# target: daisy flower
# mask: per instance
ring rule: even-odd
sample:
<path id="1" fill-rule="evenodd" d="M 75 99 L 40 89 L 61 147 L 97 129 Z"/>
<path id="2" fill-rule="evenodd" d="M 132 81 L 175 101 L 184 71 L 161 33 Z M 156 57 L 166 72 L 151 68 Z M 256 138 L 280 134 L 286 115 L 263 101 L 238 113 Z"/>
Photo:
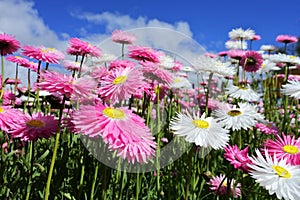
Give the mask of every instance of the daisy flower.
<path id="1" fill-rule="evenodd" d="M 135 93 L 143 87 L 145 83 L 144 83 L 143 79 L 144 79 L 142 72 L 139 68 L 127 68 L 123 69 L 121 68 L 117 68 L 119 69 L 111 70 L 106 77 L 105 75 L 100 82 L 101 86 L 98 91 L 98 92 L 104 99 L 109 100 L 112 104 L 120 102 L 121 100 L 125 100 L 131 97 L 131 95 Z"/>
<path id="2" fill-rule="evenodd" d="M 81 63 L 79 62 L 77 62 L 69 60 L 64 60 L 64 62 L 62 64 L 63 67 L 70 71 L 79 71 Z M 83 63 L 82 68 L 83 71 L 86 67 Z"/>
<path id="3" fill-rule="evenodd" d="M 256 125 L 255 125 L 257 129 L 266 134 L 272 134 L 274 135 L 279 133 L 279 129 L 273 122 L 269 122 L 267 121 L 263 123 L 256 123 Z"/>
<path id="4" fill-rule="evenodd" d="M 238 86 L 232 85 L 227 88 L 226 94 L 230 95 L 229 96 L 234 98 L 243 100 L 251 102 L 254 101 L 258 101 L 260 97 L 259 96 L 254 90 L 252 90 L 249 84 L 245 85 L 240 85 Z"/>
<path id="5" fill-rule="evenodd" d="M 268 72 L 272 71 L 280 70 L 280 68 L 275 65 L 277 64 L 273 62 L 268 59 L 265 59 L 262 64 L 261 68 L 257 71 L 259 74 L 264 73 L 270 73 Z"/>
<path id="6" fill-rule="evenodd" d="M 137 65 L 135 63 L 127 60 L 116 60 L 112 61 L 108 67 L 109 71 L 110 70 L 118 68 L 133 68 Z"/>
<path id="7" fill-rule="evenodd" d="M 126 108 L 117 108 L 109 107 L 99 104 L 93 106 L 89 105 L 83 106 L 79 110 L 74 113 L 72 122 L 75 124 L 75 128 L 82 134 L 91 137 L 102 137 L 110 150 L 117 150 L 118 154 L 116 154 L 134 164 L 136 161 L 140 163 L 147 163 L 155 154 L 156 144 L 153 140 L 150 130 L 145 124 L 145 120 L 135 114 L 130 110 Z"/>
<path id="8" fill-rule="evenodd" d="M 288 163 L 292 165 L 300 165 L 300 137 L 296 140 L 294 136 L 286 135 L 282 132 L 282 136 L 278 135 L 277 134 L 275 140 L 269 139 L 268 140 L 264 142 L 264 146 L 267 150 L 270 156 L 276 156 L 277 160 L 284 159 L 285 159 L 287 163 Z"/>
<path id="9" fill-rule="evenodd" d="M 288 80 L 288 82 L 286 84 L 282 85 L 282 86 L 281 90 L 280 90 L 282 94 L 287 95 L 291 97 L 293 97 L 297 99 L 300 99 L 300 81 L 296 79 L 291 79 L 293 80 Z"/>
<path id="10" fill-rule="evenodd" d="M 119 30 L 114 30 L 111 35 L 112 42 L 113 41 L 117 43 L 126 44 L 132 44 L 134 43 L 136 39 L 135 35 L 127 33 L 123 31 Z"/>
<path id="11" fill-rule="evenodd" d="M 12 130 L 8 132 L 15 138 L 19 138 L 24 141 L 36 141 L 37 139 L 44 138 L 48 139 L 48 138 L 52 136 L 57 132 L 58 124 L 58 120 L 53 117 L 55 116 L 49 115 L 44 115 L 44 114 L 40 112 L 41 113 L 35 113 L 30 116 L 29 114 L 25 114 L 23 118 L 16 124 L 12 127 Z"/>
<path id="12" fill-rule="evenodd" d="M 134 46 L 130 46 L 129 49 L 129 57 L 138 61 L 143 61 L 143 62 L 147 61 L 155 63 L 159 63 L 160 61 L 160 56 L 162 56 L 162 53 L 154 50 L 152 48 L 148 47 Z"/>
<path id="13" fill-rule="evenodd" d="M 231 106 L 227 104 L 220 105 L 218 109 L 214 110 L 213 113 L 216 117 L 217 122 L 218 122 L 225 126 L 226 129 L 239 130 L 244 129 L 246 130 L 254 126 L 258 120 L 263 120 L 264 117 L 261 114 L 257 113 L 256 108 L 248 103 L 243 103 L 239 102 L 238 105 L 235 105 Z"/>
<path id="14" fill-rule="evenodd" d="M 211 117 L 206 117 L 204 112 L 200 118 L 199 113 L 192 116 L 187 112 L 187 114 L 178 113 L 176 117 L 173 117 L 170 123 L 170 129 L 173 130 L 175 135 L 181 136 L 185 136 L 185 140 L 188 142 L 193 143 L 202 147 L 211 147 L 214 149 L 221 149 L 226 145 L 229 140 L 228 130 L 222 128 L 222 126 L 218 123 Z"/>
<path id="15" fill-rule="evenodd" d="M 276 41 L 279 42 L 288 44 L 289 43 L 294 43 L 298 41 L 298 38 L 294 36 L 288 35 L 279 35 L 276 37 Z"/>
<path id="16" fill-rule="evenodd" d="M 142 69 L 144 77 L 152 81 L 154 81 L 154 80 L 161 84 L 164 84 L 169 85 L 173 82 L 174 78 L 172 73 L 171 72 L 161 68 L 156 64 L 151 62 L 146 61 L 148 62 L 141 62 L 140 64 L 143 66 Z"/>
<path id="17" fill-rule="evenodd" d="M 261 45 L 260 50 L 263 51 L 268 52 L 272 52 L 277 51 L 277 47 L 273 45 Z"/>
<path id="18" fill-rule="evenodd" d="M 255 34 L 255 32 L 253 30 L 249 29 L 245 30 L 241 28 L 235 28 L 237 29 L 233 29 L 228 33 L 228 37 L 229 35 L 230 39 L 235 40 L 251 40 Z"/>
<path id="19" fill-rule="evenodd" d="M 6 61 L 7 60 L 11 62 L 15 63 L 21 66 L 23 66 L 29 63 L 29 60 L 25 58 L 18 56 L 10 55 L 6 57 Z"/>
<path id="20" fill-rule="evenodd" d="M 250 168 L 250 174 L 260 186 L 264 187 L 269 193 L 271 196 L 275 193 L 278 199 L 290 199 L 295 200 L 300 199 L 300 195 L 299 191 L 300 187 L 300 173 L 299 166 L 293 166 L 287 163 L 285 159 L 278 160 L 275 155 L 273 157 L 269 155 L 268 151 L 264 150 L 264 157 L 258 149 L 255 149 L 257 157 L 250 157 L 252 164 L 247 164 Z"/>
<path id="21" fill-rule="evenodd" d="M 22 53 L 23 55 L 28 57 L 31 58 L 48 63 L 60 64 L 60 60 L 64 59 L 64 54 L 56 49 L 52 48 L 40 47 L 36 47 L 25 45 L 22 49 Z"/>
<path id="22" fill-rule="evenodd" d="M 236 180 L 231 178 L 230 183 L 223 173 L 222 175 L 212 177 L 208 183 L 210 186 L 210 190 L 212 191 L 218 195 L 223 196 L 227 195 L 228 188 L 229 186 L 229 195 L 235 197 L 237 197 L 241 195 L 241 191 L 240 189 L 241 185 L 240 183 L 236 183 Z M 228 185 L 229 183 L 231 185 Z"/>
<path id="23" fill-rule="evenodd" d="M 240 41 L 230 40 L 226 42 L 225 43 L 225 47 L 230 50 L 234 50 L 243 49 L 241 50 L 247 49 L 247 42 L 245 41 Z"/>
<path id="24" fill-rule="evenodd" d="M 104 53 L 99 57 L 91 57 L 91 61 L 92 65 L 100 65 L 104 64 L 105 66 L 109 63 L 117 59 L 117 57 L 115 55 L 111 54 Z"/>
<path id="25" fill-rule="evenodd" d="M 8 106 L 0 106 L 0 128 L 2 131 L 6 131 L 6 132 L 11 129 L 11 127 L 21 119 L 23 115 L 23 113 L 16 109 L 14 109 Z"/>
<path id="26" fill-rule="evenodd" d="M 1 54 L 2 56 L 6 56 L 7 54 L 11 54 L 17 51 L 20 47 L 20 42 L 16 40 L 14 36 L 13 35 L 5 34 L 7 33 L 4 33 L 0 34 L 0 48 Z"/>
<path id="27" fill-rule="evenodd" d="M 269 59 L 273 62 L 278 63 L 287 63 L 295 65 L 299 65 L 300 63 L 300 58 L 296 56 L 292 55 L 288 55 L 280 53 L 276 54 L 274 54 L 270 55 Z"/>
<path id="28" fill-rule="evenodd" d="M 253 35 L 253 38 L 252 36 L 251 40 L 256 41 L 261 40 L 261 36 L 259 35 Z"/>
<path id="29" fill-rule="evenodd" d="M 247 163 L 252 163 L 250 159 L 249 158 L 248 151 L 248 147 L 244 148 L 243 150 L 239 150 L 238 146 L 236 145 L 230 146 L 230 145 L 224 148 L 225 151 L 224 158 L 230 162 L 234 167 L 234 168 L 244 170 L 242 171 L 248 172 L 249 170 L 249 166 L 248 168 Z"/>
<path id="30" fill-rule="evenodd" d="M 250 72 L 255 72 L 261 68 L 263 61 L 262 55 L 259 53 L 255 51 L 246 51 L 243 55 L 241 59 L 241 65 L 244 69 L 245 71 Z"/>
<path id="31" fill-rule="evenodd" d="M 229 50 L 228 52 L 228 56 L 233 59 L 240 60 L 241 60 L 245 52 L 244 50 Z"/>
<path id="32" fill-rule="evenodd" d="M 92 56 L 97 57 L 101 56 L 102 52 L 99 48 L 87 42 L 81 40 L 77 38 L 71 38 L 69 41 L 70 45 L 67 49 L 67 53 L 71 55 L 78 55 L 82 56 L 84 55 L 88 55 Z"/>
<path id="33" fill-rule="evenodd" d="M 192 88 L 192 85 L 188 79 L 183 77 L 178 76 L 174 78 L 173 82 L 170 87 L 173 88 Z"/>
<path id="34" fill-rule="evenodd" d="M 170 56 L 163 54 L 162 55 L 159 59 L 160 59 L 159 66 L 160 67 L 167 69 L 172 69 L 175 64 L 174 58 L 173 58 Z"/>

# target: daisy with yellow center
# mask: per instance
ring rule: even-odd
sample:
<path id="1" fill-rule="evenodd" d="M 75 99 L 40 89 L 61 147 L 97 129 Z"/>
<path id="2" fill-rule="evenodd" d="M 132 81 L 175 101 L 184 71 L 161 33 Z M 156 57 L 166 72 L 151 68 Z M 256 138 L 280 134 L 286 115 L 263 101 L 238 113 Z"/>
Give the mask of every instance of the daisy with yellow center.
<path id="1" fill-rule="evenodd" d="M 200 117 L 199 113 L 192 116 L 188 113 L 186 114 L 178 113 L 177 116 L 172 119 L 170 125 L 170 129 L 173 130 L 175 135 L 181 136 L 185 136 L 185 139 L 187 142 L 194 143 L 199 146 L 204 147 L 211 147 L 214 149 L 220 149 L 224 147 L 227 143 L 229 139 L 228 130 L 222 128 L 220 124 L 216 123 L 215 119 L 211 117 L 205 117 L 205 113 Z"/>
<path id="2" fill-rule="evenodd" d="M 227 94 L 231 97 L 238 99 L 239 99 L 251 102 L 256 101 L 258 101 L 260 97 L 255 91 L 251 89 L 250 85 L 240 85 L 238 86 L 232 85 L 228 87 L 226 93 Z"/>
<path id="3" fill-rule="evenodd" d="M 288 163 L 286 159 L 278 159 L 275 155 L 273 156 L 270 155 L 267 149 L 265 149 L 263 154 L 256 148 L 256 157 L 250 157 L 252 163 L 247 165 L 250 167 L 250 174 L 260 186 L 264 187 L 269 193 L 271 195 L 275 193 L 278 199 L 293 199 L 295 200 L 300 199 L 300 195 L 299 191 L 300 185 L 300 173 L 299 166 L 293 166 Z"/>

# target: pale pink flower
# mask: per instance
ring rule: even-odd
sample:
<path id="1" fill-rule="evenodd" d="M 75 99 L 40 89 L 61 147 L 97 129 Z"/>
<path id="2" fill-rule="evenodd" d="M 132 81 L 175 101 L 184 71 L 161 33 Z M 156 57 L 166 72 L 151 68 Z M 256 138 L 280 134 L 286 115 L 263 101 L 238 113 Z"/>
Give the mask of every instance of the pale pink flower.
<path id="1" fill-rule="evenodd" d="M 0 53 L 3 57 L 4 56 L 8 54 L 11 54 L 17 51 L 20 47 L 20 42 L 16 40 L 14 36 L 13 36 L 9 34 L 4 33 L 0 34 Z"/>
<path id="2" fill-rule="evenodd" d="M 250 39 L 254 41 L 261 40 L 261 36 L 259 35 L 253 35 L 252 39 Z"/>
<path id="3" fill-rule="evenodd" d="M 242 150 L 239 149 L 237 145 L 232 145 L 234 146 L 228 146 L 224 148 L 225 152 L 224 155 L 225 159 L 229 161 L 234 167 L 235 168 L 243 170 L 246 172 L 250 171 L 249 170 L 248 163 L 252 163 L 249 157 L 248 152 L 248 147 L 247 147 Z"/>
<path id="4" fill-rule="evenodd" d="M 78 55 L 82 56 L 84 55 L 88 55 L 96 57 L 100 57 L 102 53 L 101 49 L 87 42 L 81 40 L 77 38 L 72 38 L 69 40 L 70 46 L 67 50 L 67 53 L 71 55 Z"/>
<path id="5" fill-rule="evenodd" d="M 173 83 L 174 78 L 172 73 L 171 72 L 161 68 L 156 64 L 151 62 L 142 62 L 140 63 L 143 67 L 142 68 L 144 76 L 148 79 L 152 81 L 156 81 L 160 84 L 164 84 L 169 85 Z"/>
<path id="6" fill-rule="evenodd" d="M 78 132 L 84 135 L 88 135 L 90 137 L 97 137 L 101 136 L 106 144 L 108 144 L 109 150 L 117 150 L 118 154 L 116 154 L 132 163 L 136 161 L 140 163 L 146 162 L 155 155 L 156 144 L 152 136 L 149 128 L 145 125 L 145 121 L 140 117 L 127 108 L 118 108 L 108 107 L 97 103 L 96 106 L 81 106 L 80 110 L 76 111 L 73 116 L 73 122 Z"/>
<path id="7" fill-rule="evenodd" d="M 131 95 L 135 93 L 142 88 L 145 84 L 146 83 L 142 80 L 144 79 L 142 72 L 139 68 L 129 68 L 121 69 L 123 68 L 119 68 L 114 70 L 109 71 L 108 75 L 102 78 L 100 82 L 101 86 L 98 91 L 101 96 L 106 100 L 111 100 L 109 101 L 113 104 L 129 98 L 131 97 Z"/>
<path id="8" fill-rule="evenodd" d="M 155 63 L 160 63 L 160 59 L 159 59 L 163 54 L 160 52 L 156 51 L 149 47 L 134 46 L 130 46 L 129 49 L 129 57 L 138 61 L 143 61 L 143 62 L 147 61 Z"/>
<path id="9" fill-rule="evenodd" d="M 228 185 L 229 183 L 228 179 L 226 178 L 224 174 L 220 174 L 222 175 L 212 177 L 208 183 L 210 186 L 210 190 L 217 194 L 217 195 L 224 196 L 228 194 L 229 195 L 235 197 L 237 197 L 241 195 L 241 189 L 240 191 L 241 184 L 239 183 L 236 184 L 236 183 L 235 179 L 232 179 L 230 183 L 230 185 Z M 229 193 L 226 192 L 228 191 L 227 189 L 229 186 Z"/>
<path id="10" fill-rule="evenodd" d="M 35 47 L 26 45 L 22 47 L 22 53 L 23 55 L 28 57 L 31 58 L 48 63 L 60 64 L 60 60 L 64 59 L 64 54 L 58 50 L 54 48 L 39 47 Z"/>
<path id="11" fill-rule="evenodd" d="M 295 136 L 287 135 L 285 135 L 283 132 L 281 137 L 278 133 L 276 136 L 275 140 L 269 139 L 268 140 L 264 142 L 264 146 L 267 150 L 269 155 L 273 157 L 274 154 L 278 160 L 285 159 L 286 159 L 287 163 L 289 163 L 292 165 L 300 165 L 300 139 L 299 137 L 296 141 Z"/>
<path id="12" fill-rule="evenodd" d="M 130 44 L 134 43 L 136 39 L 135 35 L 128 33 L 125 32 L 121 30 L 114 30 L 112 33 L 111 37 L 112 41 L 116 42 L 117 43 L 126 44 Z"/>
<path id="13" fill-rule="evenodd" d="M 69 60 L 65 60 L 62 64 L 63 67 L 70 71 L 79 71 L 80 67 L 80 62 L 77 62 Z M 83 69 L 87 66 L 84 65 L 82 65 L 82 69 Z"/>
<path id="14" fill-rule="evenodd" d="M 35 141 L 40 138 L 45 138 L 47 139 L 52 136 L 57 132 L 58 124 L 58 120 L 53 117 L 55 116 L 49 115 L 45 115 L 41 112 L 37 113 L 33 113 L 31 117 L 29 114 L 25 114 L 23 118 L 22 118 L 16 123 L 14 125 L 9 133 L 10 134 L 15 138 L 19 138 L 24 141 Z"/>
<path id="15" fill-rule="evenodd" d="M 263 63 L 263 58 L 261 54 L 255 51 L 246 51 L 243 55 L 241 59 L 241 64 L 245 71 L 250 72 L 254 72 L 258 71 L 261 67 Z"/>
<path id="16" fill-rule="evenodd" d="M 298 38 L 294 36 L 288 35 L 279 35 L 276 37 L 276 41 L 279 42 L 288 44 L 289 43 L 294 43 L 298 41 Z"/>
<path id="17" fill-rule="evenodd" d="M 116 61 L 112 61 L 109 66 L 109 68 L 108 66 L 109 70 L 115 69 L 118 68 L 133 68 L 137 65 L 135 63 L 127 60 L 114 60 Z"/>
<path id="18" fill-rule="evenodd" d="M 245 52 L 246 51 L 240 50 L 229 50 L 228 52 L 228 56 L 231 58 L 238 60 L 241 60 Z"/>
<path id="19" fill-rule="evenodd" d="M 21 66 L 23 66 L 29 63 L 29 60 L 25 58 L 18 56 L 10 55 L 6 57 L 6 61 L 7 60 L 11 62 L 15 63 Z"/>
<path id="20" fill-rule="evenodd" d="M 266 134 L 272 134 L 274 135 L 279 133 L 279 129 L 274 123 L 270 122 L 266 122 L 264 123 L 256 123 L 256 128 L 262 132 Z"/>
<path id="21" fill-rule="evenodd" d="M 100 67 L 95 66 L 91 67 L 90 74 L 91 77 L 98 82 L 100 82 L 101 81 L 103 77 L 107 76 L 109 71 L 104 67 Z"/>

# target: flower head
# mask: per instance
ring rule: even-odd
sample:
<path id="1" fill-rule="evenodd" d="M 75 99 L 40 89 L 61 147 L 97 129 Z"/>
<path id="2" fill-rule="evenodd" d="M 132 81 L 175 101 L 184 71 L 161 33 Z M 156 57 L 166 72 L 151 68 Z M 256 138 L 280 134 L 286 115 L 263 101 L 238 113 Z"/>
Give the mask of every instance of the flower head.
<path id="1" fill-rule="evenodd" d="M 145 124 L 143 119 L 126 108 L 115 108 L 98 104 L 94 106 L 83 106 L 73 114 L 73 122 L 78 132 L 84 135 L 88 135 L 90 137 L 102 137 L 107 145 L 108 144 L 109 149 L 118 151 L 118 155 L 132 163 L 139 162 L 139 163 L 148 162 L 155 154 L 156 143 L 153 141 L 154 137 L 152 137 L 150 130 Z"/>
<path id="2" fill-rule="evenodd" d="M 259 53 L 255 51 L 246 51 L 243 55 L 241 60 L 241 64 L 245 71 L 250 72 L 255 72 L 261 68 L 263 61 L 262 55 Z"/>
<path id="3" fill-rule="evenodd" d="M 174 78 L 172 73 L 169 71 L 165 69 L 160 68 L 157 64 L 150 62 L 141 62 L 142 68 L 143 73 L 144 77 L 152 81 L 154 81 L 154 80 L 161 84 L 163 84 L 170 85 L 173 81 Z"/>
<path id="4" fill-rule="evenodd" d="M 293 80 L 288 80 L 288 82 L 286 84 L 282 85 L 282 89 L 280 90 L 282 94 L 287 95 L 293 97 L 297 99 L 300 99 L 300 81 L 296 79 L 291 79 Z"/>
<path id="5" fill-rule="evenodd" d="M 228 33 L 229 37 L 233 40 L 251 40 L 255 34 L 255 32 L 253 30 L 249 29 L 245 30 L 241 28 L 235 28 L 237 29 L 233 29 Z"/>
<path id="6" fill-rule="evenodd" d="M 289 43 L 294 43 L 298 41 L 298 38 L 294 36 L 288 35 L 279 35 L 276 37 L 276 41 L 279 42 L 288 44 Z"/>
<path id="7" fill-rule="evenodd" d="M 112 33 L 111 37 L 112 41 L 116 42 L 117 43 L 126 44 L 130 44 L 134 43 L 136 39 L 135 35 L 127 33 L 123 31 L 119 30 L 114 30 Z"/>
<path id="8" fill-rule="evenodd" d="M 260 97 L 259 96 L 254 90 L 252 90 L 249 84 L 245 85 L 240 85 L 238 86 L 232 85 L 227 88 L 227 90 L 226 94 L 229 94 L 229 96 L 235 98 L 240 99 L 251 102 L 254 101 L 258 101 Z"/>
<path id="9" fill-rule="evenodd" d="M 155 63 L 159 63 L 160 61 L 160 59 L 159 59 L 162 54 L 160 52 L 156 51 L 149 47 L 134 46 L 130 46 L 129 49 L 129 57 L 136 60 L 141 61 L 147 61 Z"/>
<path id="10" fill-rule="evenodd" d="M 279 133 L 279 129 L 274 123 L 266 121 L 267 122 L 261 123 L 256 123 L 256 128 L 262 132 L 266 134 L 272 134 L 274 135 Z"/>
<path id="11" fill-rule="evenodd" d="M 177 116 L 172 119 L 170 125 L 170 129 L 173 130 L 175 135 L 184 136 L 186 141 L 198 145 L 202 147 L 211 147 L 214 149 L 219 149 L 225 146 L 229 139 L 228 130 L 222 128 L 222 126 L 215 121 L 212 117 L 205 117 L 205 112 L 200 118 L 199 113 L 192 116 L 189 113 L 185 114 L 178 113 Z"/>
<path id="12" fill-rule="evenodd" d="M 1 106 L 0 109 L 0 128 L 2 131 L 6 131 L 6 132 L 11 129 L 12 126 L 20 120 L 23 116 L 22 112 L 19 111 L 19 110 L 12 108 L 8 106 Z"/>
<path id="13" fill-rule="evenodd" d="M 250 157 L 252 163 L 247 165 L 250 167 L 250 174 L 254 180 L 262 186 L 267 190 L 268 190 L 270 195 L 275 193 L 278 199 L 300 199 L 300 195 L 299 191 L 300 185 L 300 173 L 299 166 L 293 166 L 287 163 L 285 159 L 278 160 L 275 155 L 273 157 L 269 155 L 268 151 L 264 150 L 264 157 L 258 149 L 256 149 L 256 153 L 257 157 Z"/>
<path id="14" fill-rule="evenodd" d="M 16 40 L 14 36 L 5 33 L 1 33 L 3 34 L 0 34 L 0 52 L 2 56 L 4 56 L 8 54 L 11 54 L 17 51 L 20 47 L 20 42 Z"/>
<path id="15" fill-rule="evenodd" d="M 84 55 L 88 55 L 92 56 L 97 57 L 101 56 L 102 52 L 99 48 L 87 42 L 81 40 L 77 38 L 72 38 L 69 40 L 70 46 L 67 50 L 68 54 L 73 55 L 78 55 L 82 56 Z"/>
<path id="16" fill-rule="evenodd" d="M 234 146 L 228 146 L 224 148 L 225 152 L 224 156 L 226 160 L 230 161 L 230 162 L 234 167 L 235 168 L 243 170 L 246 172 L 250 171 L 249 170 L 249 166 L 248 168 L 247 163 L 252 163 L 250 159 L 249 160 L 248 151 L 248 147 L 244 148 L 243 150 L 239 150 L 238 146 L 236 145 L 232 145 Z"/>
<path id="17" fill-rule="evenodd" d="M 58 124 L 58 120 L 53 117 L 55 116 L 49 115 L 45 115 L 41 112 L 39 113 L 35 113 L 30 116 L 29 114 L 25 114 L 25 115 L 18 123 L 14 125 L 9 133 L 10 134 L 15 138 L 20 138 L 21 140 L 28 141 L 35 141 L 40 138 L 46 138 L 46 139 L 54 135 L 57 131 Z"/>
<path id="18" fill-rule="evenodd" d="M 25 56 L 41 61 L 49 63 L 53 63 L 58 64 L 60 63 L 60 60 L 64 59 L 64 54 L 56 49 L 52 48 L 39 47 L 35 47 L 26 45 L 22 47 L 22 54 Z"/>
<path id="19" fill-rule="evenodd" d="M 221 175 L 213 177 L 212 177 L 208 183 L 210 186 L 210 190 L 217 194 L 217 195 L 224 196 L 227 194 L 228 188 L 229 186 L 229 195 L 235 197 L 237 197 L 241 195 L 241 191 L 240 188 L 241 184 L 240 183 L 236 183 L 236 180 L 232 179 L 231 181 L 230 179 L 230 185 L 227 184 L 229 184 L 229 180 L 226 178 L 224 174 L 221 174 Z"/>
<path id="20" fill-rule="evenodd" d="M 25 58 L 18 56 L 10 55 L 6 57 L 6 61 L 7 60 L 11 62 L 15 63 L 21 66 L 23 66 L 29 63 L 29 60 Z"/>

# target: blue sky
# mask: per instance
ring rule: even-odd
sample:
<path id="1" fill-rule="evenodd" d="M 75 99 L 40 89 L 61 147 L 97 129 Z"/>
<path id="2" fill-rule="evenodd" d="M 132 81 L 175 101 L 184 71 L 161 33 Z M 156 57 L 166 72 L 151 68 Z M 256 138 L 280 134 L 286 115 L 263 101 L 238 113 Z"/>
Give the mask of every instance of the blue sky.
<path id="1" fill-rule="evenodd" d="M 32 1 L 26 0 L 0 0 L 0 31 L 10 33 L 16 35 L 22 42 L 45 45 L 51 45 L 64 42 L 71 37 L 78 37 L 89 40 L 97 38 L 103 39 L 109 35 L 113 29 L 117 28 L 125 30 L 145 26 L 161 26 L 170 28 L 184 33 L 190 36 L 200 44 L 205 47 L 207 51 L 216 52 L 226 50 L 224 45 L 228 39 L 228 32 L 233 29 L 241 27 L 245 29 L 250 28 L 262 37 L 262 40 L 255 43 L 253 47 L 257 49 L 263 44 L 270 44 L 279 45 L 275 40 L 276 36 L 280 34 L 287 34 L 300 36 L 300 0 L 288 0 L 284 1 L 276 0 L 254 0 L 250 1 L 232 0 L 186 0 L 182 1 L 174 0 L 129 0 L 125 1 L 121 0 L 36 0 Z M 6 9 L 9 5 L 10 9 Z"/>

